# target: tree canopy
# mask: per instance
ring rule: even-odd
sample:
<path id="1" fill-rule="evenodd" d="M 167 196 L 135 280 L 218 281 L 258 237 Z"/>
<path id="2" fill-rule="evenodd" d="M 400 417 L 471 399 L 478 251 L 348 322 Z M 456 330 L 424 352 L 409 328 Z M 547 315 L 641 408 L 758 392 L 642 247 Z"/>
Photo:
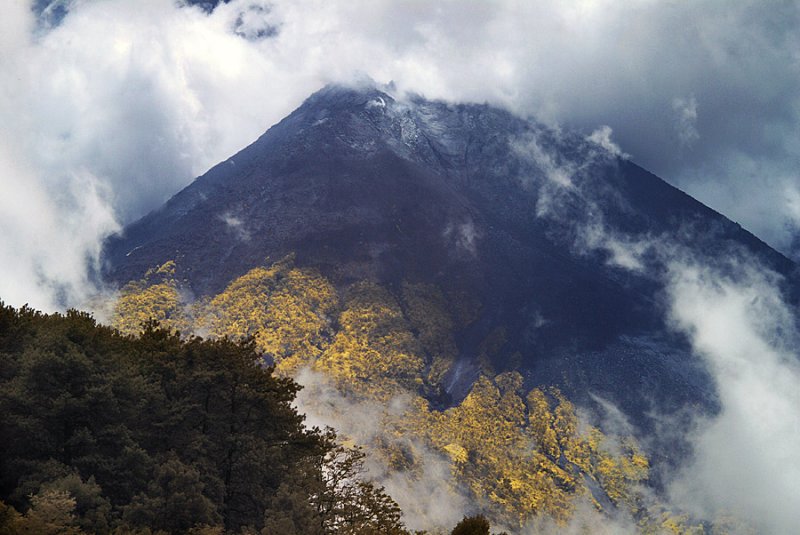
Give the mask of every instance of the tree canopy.
<path id="1" fill-rule="evenodd" d="M 254 341 L 206 340 L 195 337 L 184 339 L 150 321 L 137 338 L 97 324 L 89 314 L 75 312 L 47 315 L 25 308 L 18 310 L 0 305 L 0 437 L 0 532 L 7 533 L 253 533 L 309 534 L 378 532 L 405 533 L 397 506 L 381 489 L 360 478 L 360 452 L 337 446 L 333 432 L 307 428 L 291 404 L 299 388 L 290 378 L 276 377 L 254 349 Z"/>

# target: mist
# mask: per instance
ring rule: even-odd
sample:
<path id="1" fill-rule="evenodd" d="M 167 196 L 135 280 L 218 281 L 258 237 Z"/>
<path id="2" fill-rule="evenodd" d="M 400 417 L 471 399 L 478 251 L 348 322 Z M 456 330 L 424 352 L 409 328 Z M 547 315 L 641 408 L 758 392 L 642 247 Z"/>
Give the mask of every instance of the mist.
<path id="1" fill-rule="evenodd" d="M 467 497 L 469 492 L 451 474 L 449 460 L 426 444 L 409 436 L 398 436 L 389 429 L 389 416 L 399 416 L 409 409 L 410 398 L 397 397 L 386 404 L 353 399 L 343 394 L 328 377 L 322 374 L 306 369 L 299 373 L 295 379 L 303 386 L 295 401 L 298 411 L 306 415 L 306 425 L 310 427 L 333 427 L 340 434 L 340 438 L 365 447 L 367 477 L 383 487 L 402 509 L 405 522 L 410 529 L 429 530 L 439 529 L 450 531 L 465 515 L 474 514 Z M 386 460 L 375 455 L 372 445 L 387 440 L 411 448 L 421 467 L 417 475 L 391 470 L 386 464 Z"/>
<path id="2" fill-rule="evenodd" d="M 168 0 L 75 0 L 62 20 L 44 23 L 34 15 L 32 0 L 6 2 L 0 24 L 0 297 L 10 305 L 28 304 L 49 311 L 87 304 L 102 287 L 96 279 L 103 239 L 155 208 L 205 170 L 244 147 L 327 82 L 350 83 L 368 76 L 379 83 L 395 82 L 399 90 L 451 101 L 488 102 L 559 128 L 578 130 L 613 156 L 625 155 L 735 220 L 786 254 L 794 254 L 800 222 L 800 4 L 789 0 L 686 3 L 647 1 L 438 2 L 234 0 L 209 12 Z M 715 417 L 695 416 L 694 457 L 668 488 L 675 505 L 708 519 L 729 510 L 740 511 L 763 531 L 781 534 L 800 524 L 796 504 L 800 502 L 800 377 L 795 312 L 781 294 L 779 277 L 735 250 L 724 269 L 652 240 L 618 234 L 600 216 L 585 223 L 575 248 L 607 251 L 609 262 L 623 269 L 641 270 L 644 252 L 662 251 L 668 314 L 674 329 L 685 334 L 714 378 L 722 410 Z M 404 505 L 437 523 L 450 525 L 466 508 L 459 499 L 437 512 L 411 499 L 440 492 L 440 466 L 432 455 L 430 467 L 437 480 L 411 484 L 374 472 L 390 491 L 409 497 Z M 549 172 L 552 204 L 538 206 L 543 217 L 558 213 L 558 192 L 571 186 L 575 167 L 564 168 L 533 151 Z M 244 231 L 231 215 L 231 233 Z"/>
<path id="3" fill-rule="evenodd" d="M 673 262 L 669 268 L 670 315 L 675 327 L 688 334 L 696 351 L 712 371 L 722 408 L 720 414 L 710 419 L 699 419 L 692 435 L 695 457 L 677 476 L 670 489 L 672 499 L 684 509 L 710 518 L 732 512 L 750 521 L 763 533 L 790 534 L 800 525 L 800 511 L 796 506 L 800 497 L 800 363 L 797 357 L 798 335 L 794 313 L 784 301 L 778 289 L 778 277 L 745 256 L 736 255 L 726 260 L 726 271 L 696 262 Z"/>

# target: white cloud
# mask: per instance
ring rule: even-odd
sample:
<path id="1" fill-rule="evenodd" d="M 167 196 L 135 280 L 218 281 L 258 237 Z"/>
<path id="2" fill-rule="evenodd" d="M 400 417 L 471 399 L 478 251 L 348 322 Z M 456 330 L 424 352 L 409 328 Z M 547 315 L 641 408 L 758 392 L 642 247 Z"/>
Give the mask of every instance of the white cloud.
<path id="1" fill-rule="evenodd" d="M 719 156 L 694 168 L 681 171 L 677 184 L 689 194 L 699 199 L 707 199 L 706 204 L 729 217 L 760 238 L 783 252 L 797 256 L 796 241 L 800 235 L 800 220 L 797 208 L 797 197 L 792 193 L 800 188 L 798 170 L 787 168 L 789 161 L 773 161 L 769 159 L 755 157 L 733 150 L 726 150 Z M 800 139 L 797 146 L 800 151 Z"/>
<path id="2" fill-rule="evenodd" d="M 730 511 L 752 523 L 763 533 L 790 535 L 800 524 L 800 511 L 795 505 L 800 502 L 800 362 L 796 353 L 798 336 L 793 313 L 783 301 L 775 276 L 744 258 L 725 265 L 725 271 L 694 263 L 673 263 L 669 266 L 671 315 L 676 327 L 688 333 L 696 352 L 705 360 L 714 378 L 721 403 L 719 416 L 698 420 L 693 438 L 695 457 L 671 486 L 672 499 L 685 509 L 711 517 Z"/>
<path id="3" fill-rule="evenodd" d="M 0 256 L 3 260 L 0 270 L 0 297 L 8 304 L 19 306 L 26 303 L 37 308 L 50 310 L 83 304 L 97 291 L 89 275 L 98 268 L 101 239 L 118 228 L 112 212 L 108 208 L 101 186 L 91 174 L 85 172 L 66 175 L 59 181 L 63 189 L 57 201 L 52 200 L 51 192 L 44 188 L 38 175 L 19 165 L 0 142 L 0 172 L 15 179 L 5 185 L 3 194 L 0 198 L 0 224 L 3 234 L 0 244 Z"/>
<path id="4" fill-rule="evenodd" d="M 605 150 L 610 154 L 618 157 L 629 158 L 629 155 L 623 153 L 619 146 L 611 140 L 612 132 L 611 127 L 604 125 L 592 132 L 587 138 L 587 140 L 599 146 Z"/>
<path id="5" fill-rule="evenodd" d="M 569 227 L 576 238 L 575 248 L 580 252 L 605 251 L 608 264 L 662 280 L 669 320 L 674 329 L 687 335 L 694 353 L 706 365 L 719 398 L 720 414 L 708 415 L 686 407 L 675 414 L 654 416 L 663 422 L 661 439 L 671 441 L 676 431 L 687 426 L 666 425 L 690 421 L 693 432 L 686 438 L 695 450 L 676 474 L 662 474 L 669 483 L 669 497 L 674 511 L 689 511 L 700 519 L 715 520 L 731 513 L 756 527 L 759 533 L 791 534 L 800 523 L 800 512 L 792 504 L 800 502 L 800 338 L 796 321 L 796 309 L 784 301 L 781 278 L 744 250 L 731 247 L 713 259 L 705 251 L 688 249 L 671 236 L 630 236 L 604 223 L 608 206 L 589 183 L 575 179 L 566 190 L 582 203 L 584 218 L 574 218 L 574 212 L 564 212 L 558 196 L 551 194 L 551 209 L 545 215 Z M 624 415 L 615 413 L 608 404 L 596 399 L 606 412 L 606 428 L 625 428 Z M 535 150 L 533 160 L 546 168 L 553 157 L 543 158 Z M 583 170 L 588 164 L 568 161 L 569 169 Z M 612 524 L 612 529 L 625 529 L 625 519 L 618 519 L 623 525 Z M 644 270 L 646 258 L 658 268 Z"/>
<path id="6" fill-rule="evenodd" d="M 449 223 L 443 233 L 443 237 L 457 248 L 467 253 L 473 257 L 477 255 L 477 244 L 479 236 L 474 224 L 470 219 L 465 222 L 459 224 Z"/>
<path id="7" fill-rule="evenodd" d="M 669 322 L 675 330 L 686 335 L 695 354 L 710 372 L 720 409 L 718 414 L 709 414 L 686 407 L 676 413 L 653 415 L 664 424 L 656 434 L 668 441 L 688 426 L 692 430 L 685 438 L 693 451 L 675 473 L 661 473 L 668 483 L 669 503 L 673 510 L 691 512 L 697 519 L 716 520 L 732 515 L 763 533 L 781 535 L 794 533 L 800 522 L 800 511 L 793 505 L 800 502 L 800 338 L 796 320 L 796 309 L 787 303 L 781 289 L 783 280 L 743 250 L 731 249 L 715 260 L 676 244 L 669 236 L 636 239 L 596 225 L 583 230 L 585 248 L 609 251 L 611 264 L 635 271 L 642 271 L 641 254 L 651 253 L 663 267 L 665 291 Z"/>
<path id="8" fill-rule="evenodd" d="M 598 210 L 593 221 L 578 223 L 577 228 L 577 239 L 574 245 L 578 252 L 601 250 L 607 255 L 606 264 L 612 266 L 632 271 L 643 271 L 644 267 L 642 256 L 652 246 L 646 241 L 628 237 L 617 233 L 607 227 L 603 222 L 602 214 Z M 592 207 L 596 210 L 596 204 Z"/>
<path id="9" fill-rule="evenodd" d="M 300 84 L 285 65 L 276 67 L 259 47 L 233 33 L 236 11 L 221 9 L 210 18 L 197 9 L 180 9 L 170 0 L 78 2 L 59 27 L 37 35 L 28 2 L 14 2 L 5 7 L 0 27 L 0 179 L 3 231 L 0 235 L 0 298 L 17 306 L 27 303 L 49 310 L 84 304 L 92 289 L 87 271 L 96 258 L 103 238 L 118 228 L 115 221 L 128 222 L 151 210 L 207 168 L 256 138 L 264 129 L 285 114 L 320 82 Z M 284 98 L 294 90 L 299 94 L 295 99 Z"/>
<path id="10" fill-rule="evenodd" d="M 365 2 L 233 0 L 208 15 L 198 8 L 181 8 L 172 0 L 89 0 L 69 3 L 71 10 L 58 27 L 35 34 L 29 3 L 16 1 L 5 7 L 0 36 L 1 126 L 17 163 L 31 171 L 45 193 L 64 187 L 54 176 L 88 172 L 106 189 L 113 212 L 123 224 L 144 214 L 206 169 L 250 142 L 326 82 L 352 80 L 358 73 L 433 97 L 493 103 L 583 130 L 613 152 L 609 132 L 644 165 L 669 178 L 779 246 L 787 246 L 799 228 L 789 203 L 774 192 L 797 186 L 798 116 L 800 109 L 800 15 L 793 2 L 766 6 L 753 0 L 717 4 L 697 3 L 582 1 L 513 2 Z M 691 152 L 678 150 L 698 130 L 702 119 L 703 138 L 694 139 Z M 729 162 L 749 161 L 754 172 L 742 173 Z M 672 133 L 677 113 L 684 140 Z M 12 176 L 0 176 L 4 189 Z M 703 102 L 701 118 L 695 103 Z"/>
<path id="11" fill-rule="evenodd" d="M 220 215 L 219 218 L 237 239 L 244 242 L 248 242 L 251 238 L 250 232 L 248 230 L 244 220 L 230 212 L 227 212 Z"/>
<path id="12" fill-rule="evenodd" d="M 687 98 L 674 98 L 672 102 L 672 107 L 676 114 L 675 127 L 681 145 L 688 147 L 698 140 L 700 136 L 696 126 L 698 115 L 698 106 L 695 97 L 693 96 Z"/>
<path id="13" fill-rule="evenodd" d="M 5 8 L 0 27 L 0 121 L 3 125 L 0 133 L 0 254 L 0 300 L 19 306 L 25 303 L 50 310 L 84 302 L 95 289 L 90 282 L 89 273 L 98 260 L 100 239 L 117 228 L 113 213 L 107 206 L 108 190 L 96 176 L 83 167 L 63 168 L 55 166 L 49 169 L 38 165 L 31 118 L 23 112 L 31 105 L 21 90 L 26 87 L 21 77 L 28 66 L 33 18 L 24 3 L 14 2 Z"/>
<path id="14" fill-rule="evenodd" d="M 780 247 L 787 247 L 800 228 L 797 155 L 800 151 L 800 9 L 796 2 L 765 3 L 752 0 L 729 2 L 588 1 L 494 2 L 232 0 L 208 15 L 197 9 L 179 8 L 173 0 L 72 1 L 72 12 L 53 30 L 36 34 L 29 1 L 6 2 L 0 26 L 0 299 L 52 310 L 83 302 L 94 290 L 88 276 L 103 237 L 156 206 L 202 171 L 243 147 L 327 81 L 348 81 L 358 73 L 436 98 L 487 102 L 589 132 L 588 138 L 612 153 L 628 150 L 642 163 Z M 771 277 L 743 262 L 736 280 L 694 262 L 671 263 L 670 295 L 675 326 L 687 332 L 716 379 L 723 411 L 697 428 L 697 461 L 673 487 L 674 498 L 707 512 L 736 507 L 776 534 L 797 525 L 800 437 L 796 329 Z M 607 250 L 611 264 L 638 270 L 644 245 L 612 234 L 595 219 L 583 237 L 589 246 Z M 536 143 L 527 147 L 556 188 L 571 190 L 576 169 L 562 164 Z M 468 227 L 460 231 L 467 248 L 475 243 Z"/>

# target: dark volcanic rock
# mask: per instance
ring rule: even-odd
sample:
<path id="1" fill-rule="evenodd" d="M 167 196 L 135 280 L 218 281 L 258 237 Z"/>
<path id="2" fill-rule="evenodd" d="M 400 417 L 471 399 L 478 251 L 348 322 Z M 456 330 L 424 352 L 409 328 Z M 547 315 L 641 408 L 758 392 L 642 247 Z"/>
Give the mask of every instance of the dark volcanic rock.
<path id="1" fill-rule="evenodd" d="M 642 271 L 626 270 L 611 262 L 611 251 L 596 240 L 612 235 L 634 240 L 669 235 L 672 240 L 710 257 L 733 246 L 750 250 L 775 269 L 786 274 L 795 266 L 735 224 L 649 173 L 577 135 L 558 133 L 486 105 L 453 105 L 416 98 L 397 100 L 380 90 L 327 87 L 309 98 L 302 106 L 244 150 L 210 170 L 160 208 L 134 224 L 106 244 L 107 277 L 120 283 L 141 277 L 146 270 L 173 258 L 196 295 L 214 294 L 250 268 L 295 252 L 298 264 L 316 267 L 340 286 L 366 277 L 395 288 L 403 281 L 436 283 L 449 295 L 473 294 L 482 304 L 478 318 L 457 334 L 462 359 L 450 380 L 452 394 L 461 396 L 476 374 L 474 362 L 481 342 L 500 326 L 505 330 L 505 343 L 491 356 L 498 370 L 517 365 L 531 384 L 558 384 L 578 401 L 591 402 L 590 392 L 614 400 L 641 425 L 652 405 L 676 407 L 693 402 L 713 409 L 715 398 L 706 373 L 689 353 L 685 341 L 665 327 L 657 263 L 644 256 Z"/>

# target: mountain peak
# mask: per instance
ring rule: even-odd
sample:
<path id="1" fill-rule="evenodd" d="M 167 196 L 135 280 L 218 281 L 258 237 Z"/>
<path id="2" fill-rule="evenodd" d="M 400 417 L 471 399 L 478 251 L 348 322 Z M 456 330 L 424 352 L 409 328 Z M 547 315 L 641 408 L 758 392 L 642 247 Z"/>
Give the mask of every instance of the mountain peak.
<path id="1" fill-rule="evenodd" d="M 356 105 L 363 104 L 370 99 L 377 98 L 393 98 L 389 95 L 395 91 L 395 84 L 391 82 L 384 85 L 378 83 L 366 76 L 364 76 L 351 83 L 346 84 L 340 83 L 329 83 L 308 97 L 304 104 L 320 105 L 321 104 L 328 106 L 334 105 L 337 103 Z"/>
<path id="2" fill-rule="evenodd" d="M 519 369 L 531 384 L 558 384 L 581 401 L 592 391 L 614 400 L 633 417 L 645 421 L 643 399 L 655 398 L 666 403 L 711 403 L 707 378 L 682 341 L 667 328 L 659 301 L 660 283 L 643 264 L 633 271 L 638 259 L 619 260 L 620 249 L 589 246 L 598 230 L 607 227 L 632 238 L 670 233 L 701 254 L 711 254 L 730 242 L 746 247 L 781 268 L 782 259 L 741 228 L 648 172 L 574 133 L 559 133 L 491 106 L 430 101 L 420 97 L 399 98 L 369 82 L 353 86 L 327 85 L 247 148 L 211 169 L 159 209 L 132 225 L 106 245 L 109 278 L 120 283 L 140 279 L 150 269 L 174 260 L 177 279 L 185 281 L 185 290 L 201 297 L 216 294 L 253 267 L 291 255 L 298 265 L 318 271 L 340 289 L 365 280 L 400 293 L 406 284 L 423 284 L 436 289 L 456 308 L 469 302 L 471 307 L 456 335 L 460 364 L 452 368 L 448 383 L 451 395 L 463 394 L 481 362 L 502 369 Z"/>

